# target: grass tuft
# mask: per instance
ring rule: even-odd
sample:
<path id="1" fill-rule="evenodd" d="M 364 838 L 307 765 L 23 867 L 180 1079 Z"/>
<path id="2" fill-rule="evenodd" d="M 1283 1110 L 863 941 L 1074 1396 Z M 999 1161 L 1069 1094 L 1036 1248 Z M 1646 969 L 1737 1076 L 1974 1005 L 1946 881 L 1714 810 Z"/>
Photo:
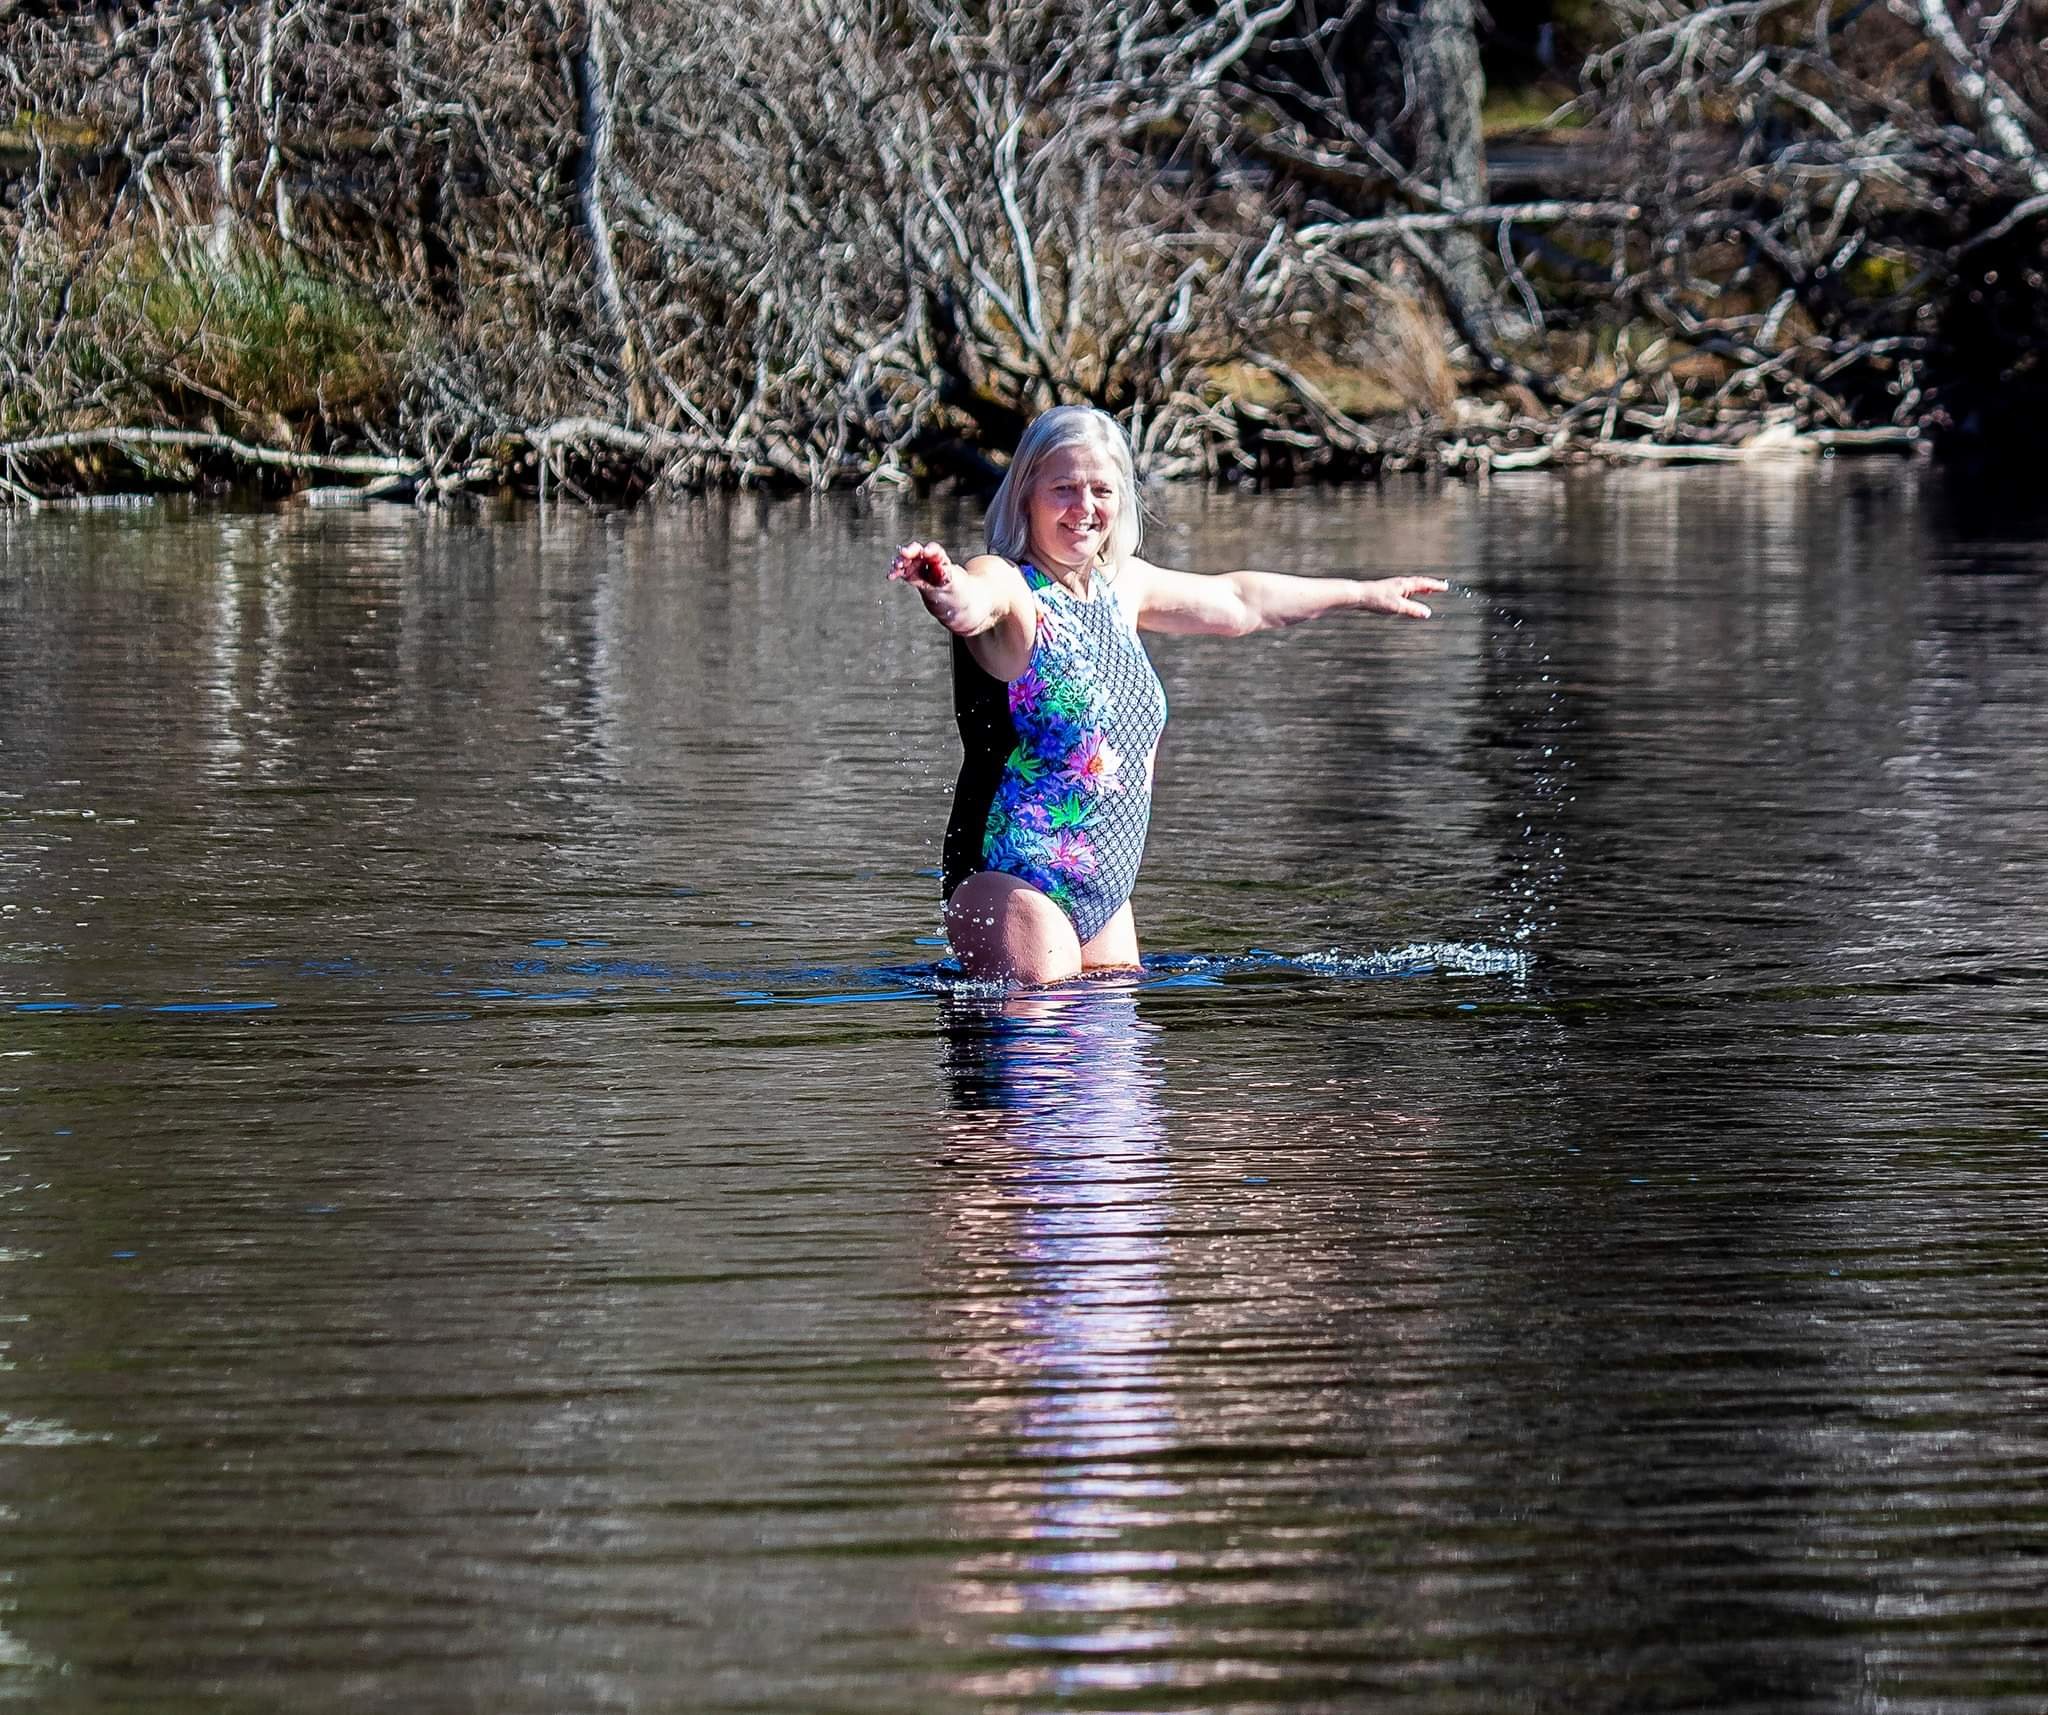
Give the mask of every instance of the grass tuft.
<path id="1" fill-rule="evenodd" d="M 407 327 L 371 296 L 350 283 L 312 272 L 296 261 L 243 252 L 220 261 L 196 241 L 178 249 L 131 242 L 86 258 L 44 257 L 45 304 L 54 308 L 62 283 L 65 312 L 55 330 L 46 371 L 68 377 L 66 392 L 98 402 L 91 415 L 111 420 L 184 422 L 225 415 L 265 440 L 304 443 L 315 431 L 386 419 L 395 408 Z"/>
<path id="2" fill-rule="evenodd" d="M 389 389 L 397 332 L 381 306 L 348 284 L 317 276 L 289 262 L 243 257 L 221 265 L 200 253 L 166 263 L 157 277 L 141 282 L 141 321 L 152 337 L 145 359 L 172 386 L 182 385 L 228 402 L 248 414 L 294 419 L 373 410 Z"/>

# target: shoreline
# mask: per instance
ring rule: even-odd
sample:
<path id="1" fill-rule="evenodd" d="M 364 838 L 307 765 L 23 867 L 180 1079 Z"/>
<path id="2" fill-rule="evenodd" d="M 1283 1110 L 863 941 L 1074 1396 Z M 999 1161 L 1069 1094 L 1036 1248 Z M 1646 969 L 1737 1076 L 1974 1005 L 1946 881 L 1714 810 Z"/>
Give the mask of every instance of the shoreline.
<path id="1" fill-rule="evenodd" d="M 427 455 L 302 451 L 206 430 L 135 425 L 91 428 L 0 443 L 0 512 L 105 507 L 182 496 L 201 499 L 252 488 L 272 503 L 317 506 L 392 504 L 428 506 L 510 499 L 618 510 L 658 499 L 740 492 L 796 493 L 969 492 L 992 486 L 1002 468 L 969 448 L 955 448 L 941 468 L 905 470 L 889 461 L 824 474 L 760 460 L 725 480 L 678 480 L 676 464 L 711 451 L 701 437 L 589 418 L 559 420 L 507 438 L 497 454 L 452 467 Z M 1724 423 L 1717 434 L 1617 436 L 1613 419 L 1586 427 L 1567 411 L 1548 418 L 1514 417 L 1477 405 L 1459 421 L 1408 423 L 1327 417 L 1319 423 L 1232 400 L 1225 405 L 1239 432 L 1205 459 L 1184 456 L 1140 466 L 1148 480 L 1262 487 L 1333 486 L 1419 473 L 1482 481 L 1498 472 L 1801 462 L 1847 456 L 1934 460 L 1941 449 L 1920 426 L 1800 427 L 1779 411 Z"/>

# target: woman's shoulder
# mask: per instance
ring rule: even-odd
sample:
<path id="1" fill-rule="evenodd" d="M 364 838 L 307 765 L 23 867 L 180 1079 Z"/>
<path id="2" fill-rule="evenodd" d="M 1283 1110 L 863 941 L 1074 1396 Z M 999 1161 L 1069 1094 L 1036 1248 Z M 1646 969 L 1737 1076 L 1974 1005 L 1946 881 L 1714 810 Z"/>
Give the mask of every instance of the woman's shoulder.
<path id="1" fill-rule="evenodd" d="M 1136 624 L 1146 612 L 1159 579 L 1173 575 L 1170 571 L 1135 555 L 1126 557 L 1120 564 L 1110 587 L 1116 591 L 1120 605 Z"/>

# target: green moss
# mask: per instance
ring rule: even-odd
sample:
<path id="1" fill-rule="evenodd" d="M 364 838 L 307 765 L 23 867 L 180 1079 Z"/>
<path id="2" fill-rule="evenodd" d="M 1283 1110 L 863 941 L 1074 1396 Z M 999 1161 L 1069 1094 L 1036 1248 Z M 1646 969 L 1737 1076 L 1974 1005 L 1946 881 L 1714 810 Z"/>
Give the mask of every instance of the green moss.
<path id="1" fill-rule="evenodd" d="M 1877 253 L 1864 253 L 1855 258 L 1843 272 L 1842 279 L 1850 292 L 1861 298 L 1887 298 L 1904 291 L 1914 277 L 1914 270 L 1904 258 Z"/>
<path id="2" fill-rule="evenodd" d="M 1349 416 L 1362 419 L 1397 413 L 1405 407 L 1408 398 L 1388 376 L 1367 367 L 1342 364 L 1316 357 L 1304 356 L 1295 359 L 1294 367 L 1328 404 Z M 1218 364 L 1208 372 L 1207 396 L 1213 401 L 1236 399 L 1269 409 L 1284 406 L 1295 398 L 1291 388 L 1265 368 L 1247 363 Z"/>
<path id="3" fill-rule="evenodd" d="M 1541 83 L 1534 85 L 1490 88 L 1481 111 L 1482 133 L 1489 139 L 1539 129 L 1572 130 L 1582 128 L 1585 120 L 1577 110 L 1558 118 L 1558 111 L 1572 100 L 1572 92 L 1557 84 Z"/>
<path id="4" fill-rule="evenodd" d="M 1599 0 L 1553 0 L 1550 10 L 1550 18 L 1562 43 L 1575 47 L 1607 45 L 1619 39 L 1618 21 L 1614 13 Z"/>
<path id="5" fill-rule="evenodd" d="M 10 157 L 33 158 L 40 148 L 61 157 L 86 153 L 104 146 L 107 141 L 106 132 L 87 122 L 20 109 L 13 116 L 11 123 L 0 124 L 0 153 Z"/>

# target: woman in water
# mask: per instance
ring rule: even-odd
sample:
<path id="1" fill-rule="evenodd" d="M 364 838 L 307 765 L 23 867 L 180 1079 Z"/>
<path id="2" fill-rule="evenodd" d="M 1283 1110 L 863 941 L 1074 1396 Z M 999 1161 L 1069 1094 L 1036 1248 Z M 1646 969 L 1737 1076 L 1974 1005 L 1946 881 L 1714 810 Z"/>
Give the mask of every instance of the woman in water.
<path id="1" fill-rule="evenodd" d="M 1092 407 L 1066 406 L 1046 411 L 1027 429 L 986 517 L 987 552 L 959 565 L 938 543 L 909 543 L 896 554 L 889 576 L 915 587 L 931 614 L 951 633 L 955 712 L 965 751 L 944 849 L 945 918 L 950 945 L 970 978 L 1041 985 L 1140 962 L 1130 901 L 1148 825 L 1154 753 L 1166 716 L 1165 696 L 1136 632 L 1242 636 L 1354 609 L 1426 619 L 1431 611 L 1413 598 L 1448 588 L 1440 579 L 1408 575 L 1365 581 L 1244 571 L 1201 576 L 1154 565 L 1138 557 L 1142 520 L 1130 447 L 1114 419 Z"/>

